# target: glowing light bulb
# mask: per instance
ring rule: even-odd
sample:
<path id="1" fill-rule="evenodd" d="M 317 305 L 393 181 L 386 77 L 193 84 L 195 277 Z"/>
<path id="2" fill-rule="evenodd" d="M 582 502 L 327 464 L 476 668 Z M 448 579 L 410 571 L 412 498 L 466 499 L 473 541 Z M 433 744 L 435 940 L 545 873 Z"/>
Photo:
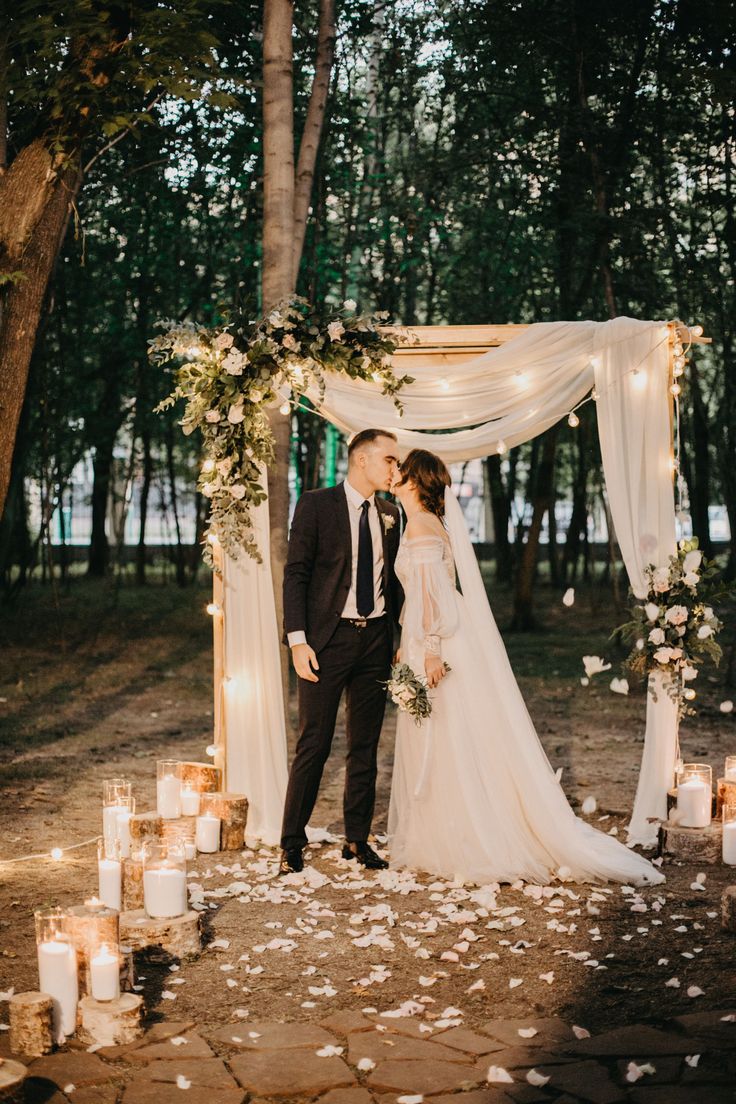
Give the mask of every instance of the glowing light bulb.
<path id="1" fill-rule="evenodd" d="M 61 861 L 63 854 L 63 850 L 59 847 L 55 847 L 51 850 L 50 855 L 51 859 L 55 861 Z"/>
<path id="2" fill-rule="evenodd" d="M 207 746 L 206 750 L 206 754 L 211 757 L 214 757 L 217 753 L 217 749 L 216 745 L 212 744 Z"/>
<path id="3" fill-rule="evenodd" d="M 516 382 L 520 387 L 525 388 L 529 385 L 529 379 L 527 374 L 521 371 L 515 371 L 515 378 Z"/>
<path id="4" fill-rule="evenodd" d="M 202 469 L 203 473 L 212 473 L 215 469 L 215 461 L 212 459 L 206 459 L 202 465 Z"/>
<path id="5" fill-rule="evenodd" d="M 598 368 L 601 364 L 601 359 L 599 356 L 591 357 L 590 363 L 593 368 Z"/>
<path id="6" fill-rule="evenodd" d="M 591 396 L 590 396 L 593 401 L 597 401 L 599 397 L 599 393 L 594 387 L 591 391 Z"/>
<path id="7" fill-rule="evenodd" d="M 569 415 L 567 420 L 570 427 L 575 428 L 579 426 L 580 422 L 579 418 L 575 412 L 571 412 Z"/>
<path id="8" fill-rule="evenodd" d="M 439 381 L 441 389 L 446 392 L 450 390 L 450 384 L 448 380 L 443 378 Z"/>
<path id="9" fill-rule="evenodd" d="M 218 604 L 214 602 L 209 602 L 206 607 L 206 612 L 211 616 L 215 616 L 222 612 L 221 608 Z"/>
<path id="10" fill-rule="evenodd" d="M 290 405 L 288 401 L 285 401 L 279 408 L 279 413 L 285 416 L 289 414 L 290 410 Z"/>
<path id="11" fill-rule="evenodd" d="M 680 366 L 675 365 L 673 368 L 673 375 L 678 378 L 684 374 L 684 368 Z"/>
<path id="12" fill-rule="evenodd" d="M 216 546 L 219 542 L 218 538 L 216 534 L 211 532 L 207 535 L 207 540 L 212 546 Z"/>
<path id="13" fill-rule="evenodd" d="M 682 355 L 684 350 L 682 344 L 678 341 L 673 347 L 673 351 L 674 355 L 678 357 Z"/>
<path id="14" fill-rule="evenodd" d="M 382 379 L 381 375 L 378 371 L 374 371 L 373 373 L 372 371 L 372 378 L 376 383 L 380 383 Z"/>
<path id="15" fill-rule="evenodd" d="M 632 375 L 632 383 L 635 389 L 642 392 L 646 387 L 647 381 L 646 373 L 634 368 Z"/>
<path id="16" fill-rule="evenodd" d="M 682 369 L 685 365 L 686 362 L 684 357 L 680 356 L 676 356 L 673 362 L 674 367 Z"/>
<path id="17" fill-rule="evenodd" d="M 676 472 L 679 466 L 677 458 L 671 458 L 669 461 L 669 467 L 672 472 Z"/>
<path id="18" fill-rule="evenodd" d="M 191 359 L 196 359 L 200 354 L 201 348 L 197 345 L 193 345 L 188 348 L 186 352 L 187 357 Z"/>
<path id="19" fill-rule="evenodd" d="M 497 445 L 497 454 L 502 455 L 507 451 L 507 447 L 504 441 L 500 440 Z"/>
<path id="20" fill-rule="evenodd" d="M 681 392 L 681 387 L 678 383 L 673 383 L 670 388 L 670 393 L 674 396 L 678 396 Z"/>
<path id="21" fill-rule="evenodd" d="M 693 327 L 692 326 L 691 331 L 692 335 L 698 337 L 702 336 L 703 332 L 703 326 L 697 325 Z"/>
<path id="22" fill-rule="evenodd" d="M 688 688 L 683 691 L 684 697 L 688 700 L 693 700 L 696 696 L 696 692 L 693 688 Z"/>

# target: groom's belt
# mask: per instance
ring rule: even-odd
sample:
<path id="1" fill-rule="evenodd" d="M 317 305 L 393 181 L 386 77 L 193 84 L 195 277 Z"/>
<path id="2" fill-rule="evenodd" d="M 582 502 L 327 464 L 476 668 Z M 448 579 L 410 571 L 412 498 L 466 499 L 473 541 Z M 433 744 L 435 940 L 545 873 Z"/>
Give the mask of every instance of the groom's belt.
<path id="1" fill-rule="evenodd" d="M 374 617 L 354 618 L 341 617 L 341 622 L 350 624 L 363 629 L 370 623 L 379 622 L 385 619 L 387 615 L 385 613 Z"/>

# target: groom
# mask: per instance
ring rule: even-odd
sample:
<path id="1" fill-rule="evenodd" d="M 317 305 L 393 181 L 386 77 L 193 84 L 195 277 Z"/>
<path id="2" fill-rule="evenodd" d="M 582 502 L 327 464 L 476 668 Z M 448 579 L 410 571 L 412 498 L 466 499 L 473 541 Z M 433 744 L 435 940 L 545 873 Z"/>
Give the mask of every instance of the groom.
<path id="1" fill-rule="evenodd" d="M 292 522 L 284 580 L 284 630 L 298 677 L 299 738 L 289 777 L 282 828 L 280 874 L 302 871 L 307 823 L 311 815 L 332 741 L 339 702 L 345 690 L 347 755 L 344 800 L 345 843 L 341 854 L 373 870 L 388 866 L 368 844 L 375 801 L 378 743 L 387 695 L 381 681 L 389 678 L 394 626 L 400 611 L 400 589 L 393 570 L 400 537 L 399 510 L 375 494 L 389 489 L 398 465 L 396 436 L 386 431 L 365 429 L 350 440 L 347 481 L 335 487 L 307 492 L 300 497 Z"/>

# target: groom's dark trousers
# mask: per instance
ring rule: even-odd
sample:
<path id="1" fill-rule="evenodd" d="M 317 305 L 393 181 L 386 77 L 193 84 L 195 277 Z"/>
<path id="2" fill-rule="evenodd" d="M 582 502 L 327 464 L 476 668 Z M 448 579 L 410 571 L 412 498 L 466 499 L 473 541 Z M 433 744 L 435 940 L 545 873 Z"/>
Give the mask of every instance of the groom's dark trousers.
<path id="1" fill-rule="evenodd" d="M 365 841 L 370 833 L 375 801 L 378 744 L 385 710 L 386 690 L 380 681 L 388 679 L 392 649 L 392 633 L 387 616 L 359 623 L 342 619 L 327 645 L 317 654 L 319 683 L 298 679 L 299 736 L 287 791 L 281 842 L 284 848 L 304 847 L 306 840 L 305 828 L 314 808 L 325 763 L 330 752 L 340 698 L 346 692 L 346 735 L 347 749 L 344 797 L 345 837 L 352 841 Z"/>
<path id="2" fill-rule="evenodd" d="M 307 841 L 305 829 L 314 808 L 323 771 L 331 746 L 340 698 L 345 691 L 347 749 L 344 800 L 345 834 L 352 843 L 368 839 L 374 809 L 378 742 L 385 709 L 386 690 L 380 683 L 389 677 L 394 627 L 403 596 L 392 569 L 400 539 L 399 510 L 392 504 L 376 498 L 382 535 L 383 561 L 381 589 L 386 615 L 353 621 L 342 617 L 351 582 L 352 556 L 350 517 L 343 485 L 304 493 L 298 502 L 292 524 L 284 582 L 284 640 L 294 631 L 303 631 L 319 662 L 318 683 L 298 678 L 299 737 L 289 777 L 282 829 L 282 848 L 302 848 Z"/>

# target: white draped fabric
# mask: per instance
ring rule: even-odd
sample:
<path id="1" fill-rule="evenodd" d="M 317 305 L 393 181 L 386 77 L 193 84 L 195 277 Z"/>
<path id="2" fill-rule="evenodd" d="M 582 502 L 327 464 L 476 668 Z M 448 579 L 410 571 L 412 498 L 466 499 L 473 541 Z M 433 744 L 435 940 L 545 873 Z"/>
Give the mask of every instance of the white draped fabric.
<path id="1" fill-rule="evenodd" d="M 263 558 L 262 564 L 242 555 L 237 562 L 225 556 L 223 566 L 225 643 L 223 697 L 225 737 L 226 785 L 228 791 L 247 794 L 249 801 L 247 835 L 274 845 L 278 843 L 287 781 L 287 749 L 281 678 L 279 635 L 277 626 L 270 561 L 268 503 L 264 502 L 253 514 L 255 536 Z"/>
<path id="2" fill-rule="evenodd" d="M 400 418 L 392 400 L 381 395 L 379 385 L 331 375 L 323 400 L 316 391 L 308 396 L 326 418 L 345 431 L 352 432 L 371 426 L 392 430 L 404 451 L 417 446 L 431 449 L 449 463 L 481 457 L 533 438 L 562 418 L 595 387 L 604 471 L 612 516 L 627 571 L 635 589 L 641 591 L 644 565 L 665 563 L 676 545 L 669 414 L 668 330 L 665 323 L 622 318 L 607 322 L 537 323 L 499 347 L 450 369 L 428 365 L 410 368 L 415 381 L 400 392 L 405 413 Z M 278 640 L 267 551 L 267 532 L 258 536 L 265 564 L 228 565 L 226 611 L 226 672 L 244 677 L 243 706 L 228 702 L 228 784 L 244 789 L 255 808 L 276 807 L 285 787 L 286 765 L 283 710 L 278 669 Z M 649 818 L 661 816 L 672 779 L 677 733 L 676 717 L 665 694 L 648 703 L 643 768 L 630 829 L 630 842 L 652 844 L 657 833 Z M 234 636 L 229 617 L 242 627 Z M 268 812 L 269 834 L 276 820 Z"/>

